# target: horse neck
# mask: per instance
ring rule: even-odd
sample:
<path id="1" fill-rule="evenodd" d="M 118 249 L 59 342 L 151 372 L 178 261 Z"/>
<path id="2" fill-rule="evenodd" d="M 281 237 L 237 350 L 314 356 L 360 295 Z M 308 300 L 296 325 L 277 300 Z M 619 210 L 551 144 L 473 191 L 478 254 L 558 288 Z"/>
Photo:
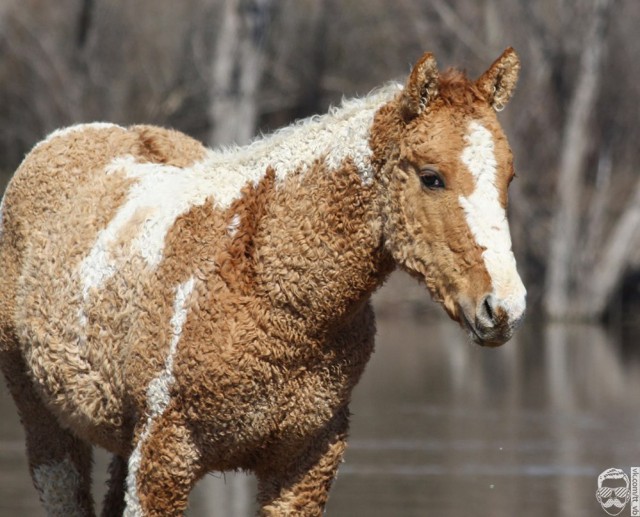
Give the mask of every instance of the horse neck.
<path id="1" fill-rule="evenodd" d="M 398 91 L 398 85 L 390 85 L 362 99 L 349 100 L 325 115 L 305 120 L 242 148 L 230 149 L 213 157 L 218 163 L 217 171 L 238 171 L 229 181 L 247 182 L 242 194 L 227 210 L 231 233 L 245 236 L 246 255 L 256 257 L 242 284 L 253 285 L 273 311 L 286 313 L 306 326 L 321 330 L 322 326 L 333 325 L 361 305 L 381 282 L 390 269 L 389 260 L 381 248 L 380 215 L 377 199 L 377 179 L 374 175 L 370 145 L 370 131 L 376 114 Z"/>
<path id="2" fill-rule="evenodd" d="M 303 176 L 289 178 L 272 192 L 272 197 L 266 205 L 257 230 L 255 240 L 256 269 L 255 274 L 257 288 L 266 299 L 273 312 L 280 313 L 304 326 L 303 330 L 317 333 L 343 323 L 367 301 L 371 294 L 384 280 L 393 267 L 390 257 L 382 246 L 380 214 L 376 184 L 364 184 L 360 171 L 352 160 L 346 159 L 340 169 L 329 171 L 325 162 L 319 162 Z"/>
<path id="3" fill-rule="evenodd" d="M 288 176 L 308 172 L 318 160 L 322 160 L 328 169 L 333 170 L 340 168 L 345 160 L 349 159 L 355 163 L 364 182 L 370 182 L 373 177 L 373 169 L 371 165 L 370 132 L 376 113 L 395 96 L 401 87 L 397 84 L 391 83 L 365 97 L 344 100 L 340 106 L 332 108 L 327 114 L 310 117 L 283 128 L 244 147 L 232 147 L 213 153 L 207 163 L 210 168 L 216 169 L 216 173 L 225 168 L 238 171 L 237 178 L 258 182 L 269 168 L 274 169 L 277 182 L 282 183 Z"/>

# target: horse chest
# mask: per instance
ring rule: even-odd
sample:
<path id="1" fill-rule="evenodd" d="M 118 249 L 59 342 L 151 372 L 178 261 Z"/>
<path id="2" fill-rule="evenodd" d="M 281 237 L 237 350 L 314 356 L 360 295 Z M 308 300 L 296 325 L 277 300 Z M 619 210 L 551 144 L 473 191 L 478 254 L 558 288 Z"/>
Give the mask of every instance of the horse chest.
<path id="1" fill-rule="evenodd" d="M 217 345 L 214 338 L 206 354 L 199 353 L 199 360 L 188 357 L 195 350 L 187 345 L 176 371 L 181 400 L 185 402 L 184 413 L 203 434 L 203 440 L 213 445 L 216 454 L 210 461 L 213 466 L 236 466 L 250 467 L 251 458 L 262 455 L 265 451 L 303 442 L 324 428 L 348 403 L 352 388 L 362 372 L 371 351 L 372 337 L 352 341 L 348 347 L 334 340 L 322 343 L 311 340 L 305 344 L 294 345 L 262 334 L 256 334 L 254 342 L 226 342 L 225 346 Z M 225 343 L 225 338 L 219 335 L 218 340 Z"/>

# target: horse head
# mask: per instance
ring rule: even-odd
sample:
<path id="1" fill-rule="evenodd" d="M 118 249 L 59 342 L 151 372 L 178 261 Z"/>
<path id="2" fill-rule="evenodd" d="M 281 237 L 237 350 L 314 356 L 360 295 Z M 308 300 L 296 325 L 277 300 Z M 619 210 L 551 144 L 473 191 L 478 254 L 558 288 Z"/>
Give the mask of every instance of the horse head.
<path id="1" fill-rule="evenodd" d="M 507 49 L 479 79 L 472 81 L 459 71 L 451 70 L 440 75 L 434 57 L 427 52 L 415 65 L 404 87 L 397 97 L 377 114 L 371 138 L 375 162 L 380 169 L 384 244 L 400 266 L 426 283 L 432 297 L 443 305 L 448 314 L 466 329 L 474 341 L 482 345 L 497 346 L 507 341 L 522 320 L 526 304 L 526 292 L 516 268 L 507 218 L 508 187 L 514 176 L 512 152 L 496 115 L 506 104 L 514 91 L 519 69 L 519 60 L 513 49 Z"/>

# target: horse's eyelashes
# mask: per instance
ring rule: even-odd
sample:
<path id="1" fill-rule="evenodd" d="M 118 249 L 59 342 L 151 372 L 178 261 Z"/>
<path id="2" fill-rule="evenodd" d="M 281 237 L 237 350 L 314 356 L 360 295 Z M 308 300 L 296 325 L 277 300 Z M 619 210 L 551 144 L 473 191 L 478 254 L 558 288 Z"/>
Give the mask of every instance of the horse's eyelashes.
<path id="1" fill-rule="evenodd" d="M 434 170 L 429 168 L 425 168 L 420 171 L 419 175 L 422 186 L 431 190 L 435 190 L 444 189 L 445 185 L 444 181 L 441 176 L 438 172 Z"/>

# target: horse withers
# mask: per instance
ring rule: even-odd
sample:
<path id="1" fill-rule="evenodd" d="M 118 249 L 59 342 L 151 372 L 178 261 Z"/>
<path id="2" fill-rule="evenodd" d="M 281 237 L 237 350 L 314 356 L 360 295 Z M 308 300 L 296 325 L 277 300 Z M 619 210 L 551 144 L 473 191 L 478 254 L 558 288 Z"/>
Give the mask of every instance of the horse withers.
<path id="1" fill-rule="evenodd" d="M 347 100 L 325 115 L 296 123 L 245 147 L 211 151 L 183 134 L 155 127 L 85 124 L 56 131 L 32 150 L 11 180 L 3 200 L 0 245 L 0 363 L 25 428 L 30 469 L 38 494 L 50 515 L 93 515 L 90 487 L 91 447 L 97 444 L 114 454 L 102 515 L 181 515 L 194 483 L 208 472 L 243 469 L 257 474 L 262 515 L 321 515 L 346 444 L 350 395 L 372 352 L 375 328 L 369 297 L 397 265 L 420 279 L 443 308 L 481 345 L 497 346 L 510 338 L 525 311 L 525 290 L 517 273 L 506 216 L 507 188 L 513 176 L 512 153 L 496 116 L 512 95 L 520 65 L 510 48 L 475 82 L 455 70 L 439 75 L 434 58 L 426 53 L 415 65 L 405 85 L 389 84 L 360 99 Z"/>

